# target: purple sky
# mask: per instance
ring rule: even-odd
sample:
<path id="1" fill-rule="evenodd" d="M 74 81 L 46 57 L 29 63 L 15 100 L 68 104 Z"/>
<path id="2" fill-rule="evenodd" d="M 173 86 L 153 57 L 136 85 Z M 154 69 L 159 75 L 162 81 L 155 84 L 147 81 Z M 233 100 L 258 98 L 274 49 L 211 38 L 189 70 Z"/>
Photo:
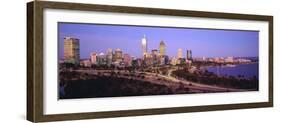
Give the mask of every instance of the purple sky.
<path id="1" fill-rule="evenodd" d="M 177 49 L 182 48 L 184 52 L 184 57 L 186 57 L 186 50 L 191 49 L 193 57 L 221 57 L 232 56 L 239 57 L 258 56 L 258 49 L 259 31 L 245 31 L 223 30 L 201 29 L 178 28 L 154 27 L 127 26 L 115 25 L 105 25 L 89 24 L 67 23 L 58 23 L 59 33 L 59 58 L 63 58 L 63 38 L 68 36 L 73 37 L 80 39 L 80 55 L 81 59 L 89 58 L 91 52 L 95 52 L 99 53 L 101 52 L 105 53 L 108 48 L 112 48 L 114 50 L 118 48 L 122 49 L 123 53 L 128 53 L 133 56 L 140 57 L 142 53 L 141 52 L 141 40 L 144 34 L 146 35 L 148 44 L 148 49 L 150 53 L 152 49 L 159 49 L 159 44 L 162 39 L 166 45 L 166 53 L 169 57 L 177 55 Z"/>

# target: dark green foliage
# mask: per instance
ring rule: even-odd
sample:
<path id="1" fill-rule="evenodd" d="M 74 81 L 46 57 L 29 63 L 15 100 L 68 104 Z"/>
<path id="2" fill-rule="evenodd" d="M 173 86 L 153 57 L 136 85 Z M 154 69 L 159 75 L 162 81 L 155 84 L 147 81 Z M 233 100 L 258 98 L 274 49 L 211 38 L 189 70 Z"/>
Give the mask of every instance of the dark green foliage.
<path id="1" fill-rule="evenodd" d="M 239 89 L 243 89 L 258 90 L 258 82 L 257 77 L 254 77 L 250 79 L 239 78 L 233 77 L 235 76 L 225 77 L 220 77 L 211 72 L 204 71 L 206 72 L 199 74 L 186 72 L 185 70 L 177 70 L 172 72 L 172 74 L 177 77 L 183 78 L 187 80 L 204 84 L 210 85 L 214 85 L 224 87 L 234 88 Z"/>
<path id="2" fill-rule="evenodd" d="M 99 77 L 95 79 L 83 80 L 74 80 L 66 82 L 68 84 L 67 85 L 64 90 L 65 94 L 61 99 L 76 98 L 84 98 L 103 97 L 109 97 L 130 96 L 134 96 L 151 95 L 155 95 L 172 94 L 173 92 L 171 89 L 163 85 L 159 85 L 143 81 L 128 79 L 109 77 Z"/>

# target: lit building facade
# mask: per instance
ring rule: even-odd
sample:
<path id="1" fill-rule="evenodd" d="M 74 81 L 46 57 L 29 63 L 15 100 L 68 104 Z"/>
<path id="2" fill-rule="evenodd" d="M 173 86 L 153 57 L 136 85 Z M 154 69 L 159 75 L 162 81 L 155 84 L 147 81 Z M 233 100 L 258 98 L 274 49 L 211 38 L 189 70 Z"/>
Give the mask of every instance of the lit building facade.
<path id="1" fill-rule="evenodd" d="M 181 48 L 179 49 L 178 50 L 177 58 L 179 59 L 183 58 L 183 52 Z"/>
<path id="2" fill-rule="evenodd" d="M 165 65 L 169 64 L 169 57 L 167 55 L 163 55 L 165 56 L 160 57 L 160 65 Z"/>
<path id="3" fill-rule="evenodd" d="M 155 66 L 159 64 L 160 60 L 160 58 L 158 54 L 158 50 L 157 49 L 153 49 L 151 52 L 152 62 L 153 65 Z"/>
<path id="4" fill-rule="evenodd" d="M 107 65 L 111 65 L 113 61 L 113 51 L 110 47 L 107 51 L 106 55 L 107 61 Z"/>
<path id="5" fill-rule="evenodd" d="M 115 51 L 114 58 L 115 56 L 115 61 L 121 62 L 122 60 L 123 53 L 121 49 L 116 49 Z"/>
<path id="6" fill-rule="evenodd" d="M 106 65 L 107 63 L 107 59 L 105 54 L 104 53 L 100 53 L 99 55 L 98 53 L 97 60 L 97 64 L 100 65 Z"/>
<path id="7" fill-rule="evenodd" d="M 186 57 L 187 55 L 186 59 L 188 60 L 192 60 L 192 51 L 191 50 L 187 50 L 187 52 Z"/>
<path id="8" fill-rule="evenodd" d="M 132 58 L 129 54 L 124 54 L 124 62 L 125 66 L 131 66 Z"/>
<path id="9" fill-rule="evenodd" d="M 159 47 L 159 54 L 161 57 L 165 55 L 166 50 L 166 46 L 164 42 L 165 41 L 161 41 Z"/>
<path id="10" fill-rule="evenodd" d="M 151 55 L 156 56 L 158 56 L 158 50 L 157 49 L 153 49 L 152 51 L 151 49 Z"/>
<path id="11" fill-rule="evenodd" d="M 234 61 L 234 59 L 231 55 L 229 58 L 228 56 L 225 60 L 226 63 L 233 63 Z"/>
<path id="12" fill-rule="evenodd" d="M 214 62 L 219 63 L 224 63 L 225 61 L 223 57 L 215 57 L 214 60 Z"/>
<path id="13" fill-rule="evenodd" d="M 177 65 L 178 63 L 178 59 L 174 57 L 171 59 L 171 65 Z"/>
<path id="14" fill-rule="evenodd" d="M 151 66 L 153 63 L 153 58 L 151 54 L 146 54 L 146 56 L 144 60 L 145 66 Z"/>
<path id="15" fill-rule="evenodd" d="M 87 67 L 91 67 L 91 64 L 92 66 L 91 60 L 88 59 L 80 61 L 80 66 Z"/>
<path id="16" fill-rule="evenodd" d="M 90 56 L 91 58 L 90 59 L 92 64 L 96 64 L 97 62 L 97 53 L 93 52 L 92 52 Z"/>
<path id="17" fill-rule="evenodd" d="M 140 58 L 132 58 L 132 67 L 141 67 L 142 65 L 142 59 Z"/>
<path id="18" fill-rule="evenodd" d="M 164 55 L 164 62 L 165 66 L 167 64 L 169 64 L 169 56 L 168 55 Z"/>
<path id="19" fill-rule="evenodd" d="M 141 41 L 142 45 L 142 52 L 144 59 L 146 57 L 147 53 L 147 40 L 145 34 Z"/>
<path id="20" fill-rule="evenodd" d="M 80 57 L 80 48 L 79 39 L 70 37 L 65 37 L 64 40 L 64 59 L 65 61 L 63 62 L 67 63 L 71 63 L 74 64 L 79 65 Z"/>

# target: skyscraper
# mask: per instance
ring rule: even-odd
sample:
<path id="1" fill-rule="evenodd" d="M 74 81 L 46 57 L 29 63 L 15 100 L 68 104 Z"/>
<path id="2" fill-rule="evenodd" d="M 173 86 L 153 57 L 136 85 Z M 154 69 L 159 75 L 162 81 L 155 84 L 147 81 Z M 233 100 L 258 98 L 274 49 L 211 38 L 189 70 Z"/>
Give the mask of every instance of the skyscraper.
<path id="1" fill-rule="evenodd" d="M 92 64 L 96 64 L 97 62 L 97 53 L 93 52 L 91 54 L 91 58 L 90 59 Z"/>
<path id="2" fill-rule="evenodd" d="M 142 43 L 141 41 L 142 45 L 142 53 L 143 57 L 146 57 L 147 53 L 147 41 L 146 36 L 145 34 L 143 38 L 142 39 Z"/>
<path id="3" fill-rule="evenodd" d="M 103 53 L 101 53 L 97 55 L 97 64 L 100 65 L 106 65 L 107 63 L 107 59 L 105 54 Z"/>
<path id="4" fill-rule="evenodd" d="M 177 55 L 178 57 L 176 58 L 180 59 L 183 58 L 183 53 L 181 48 L 179 49 L 178 50 L 178 54 Z"/>
<path id="5" fill-rule="evenodd" d="M 124 54 L 124 60 L 125 66 L 131 66 L 132 58 L 129 54 Z"/>
<path id="6" fill-rule="evenodd" d="M 151 66 L 153 63 L 153 58 L 151 54 L 146 54 L 145 60 L 144 61 L 146 66 Z"/>
<path id="7" fill-rule="evenodd" d="M 192 51 L 191 50 L 187 50 L 187 60 L 192 60 Z"/>
<path id="8" fill-rule="evenodd" d="M 122 61 L 122 57 L 123 55 L 122 50 L 118 48 L 118 49 L 115 50 L 115 60 L 118 61 Z"/>
<path id="9" fill-rule="evenodd" d="M 108 47 L 106 55 L 107 59 L 107 65 L 111 65 L 113 61 L 113 51 L 110 47 L 109 49 Z"/>
<path id="10" fill-rule="evenodd" d="M 161 57 L 165 55 L 166 47 L 164 42 L 162 41 L 161 40 L 159 47 L 159 52 Z"/>
<path id="11" fill-rule="evenodd" d="M 152 59 L 153 65 L 157 65 L 159 63 L 157 62 L 161 62 L 160 61 L 158 53 L 158 50 L 157 49 L 153 49 L 151 52 Z"/>
<path id="12" fill-rule="evenodd" d="M 70 37 L 65 37 L 64 40 L 64 60 L 65 60 L 64 62 L 66 63 L 70 63 L 78 65 L 80 60 L 80 52 L 79 47 L 80 47 L 79 43 L 79 39 L 74 38 Z"/>

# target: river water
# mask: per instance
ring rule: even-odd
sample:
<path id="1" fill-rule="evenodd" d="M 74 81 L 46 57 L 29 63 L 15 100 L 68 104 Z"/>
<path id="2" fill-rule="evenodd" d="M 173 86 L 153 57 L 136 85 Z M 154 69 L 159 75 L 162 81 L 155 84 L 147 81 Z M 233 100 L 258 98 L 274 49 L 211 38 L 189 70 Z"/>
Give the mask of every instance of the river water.
<path id="1" fill-rule="evenodd" d="M 238 77 L 240 75 L 244 76 L 246 78 L 251 78 L 255 76 L 258 78 L 258 75 L 259 71 L 258 73 L 259 68 L 258 63 L 254 63 L 250 64 L 240 64 L 233 66 L 219 66 L 209 67 L 206 69 L 210 72 L 212 72 L 220 76 L 233 76 Z"/>

